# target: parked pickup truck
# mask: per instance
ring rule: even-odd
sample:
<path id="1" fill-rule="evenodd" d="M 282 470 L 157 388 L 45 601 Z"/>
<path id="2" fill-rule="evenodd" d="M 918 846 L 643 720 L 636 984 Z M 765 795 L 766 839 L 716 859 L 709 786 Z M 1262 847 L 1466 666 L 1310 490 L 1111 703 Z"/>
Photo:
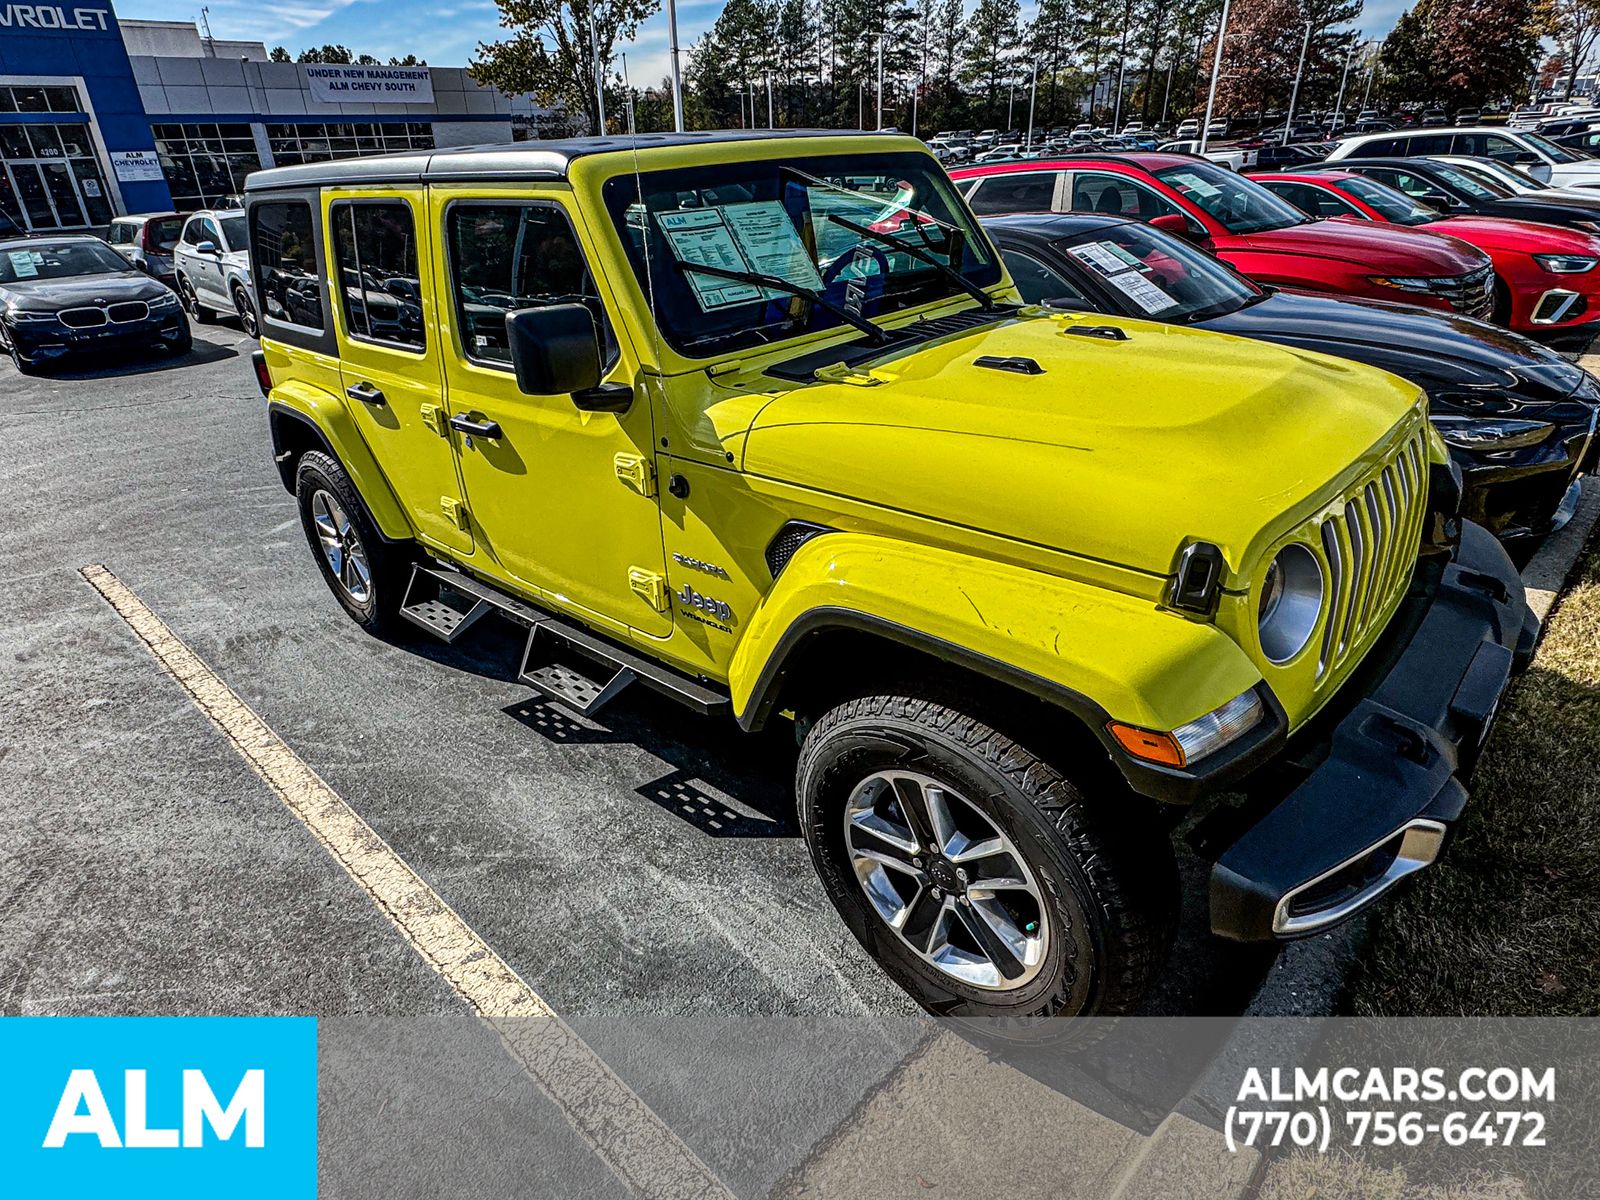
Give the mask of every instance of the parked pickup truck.
<path id="1" fill-rule="evenodd" d="M 1257 164 L 1258 154 L 1257 150 L 1208 148 L 1202 153 L 1198 140 L 1182 140 L 1163 143 L 1157 148 L 1158 152 L 1169 153 L 1180 153 L 1201 156 L 1240 172 L 1254 168 Z"/>
<path id="2" fill-rule="evenodd" d="M 1436 858 L 1468 797 L 1462 784 L 1534 628 L 1513 567 L 1491 535 L 1456 516 L 1462 489 L 1415 384 L 1352 362 L 1186 328 L 1024 306 L 996 251 L 928 150 L 911 137 L 733 132 L 540 142 L 290 166 L 251 175 L 247 211 L 262 344 L 256 363 L 277 463 L 331 594 L 361 627 L 386 637 L 419 630 L 451 642 L 492 617 L 526 629 L 519 678 L 550 700 L 592 717 L 635 683 L 748 730 L 793 722 L 799 823 L 826 892 L 861 945 L 919 1002 L 937 1014 L 1021 1018 L 1129 1011 L 1160 967 L 1174 927 L 1179 887 L 1169 830 L 1191 800 L 1227 793 L 1193 838 L 1212 859 L 1211 927 L 1231 939 L 1285 939 L 1328 928 Z M 664 851 L 693 831 L 647 805 Z"/>

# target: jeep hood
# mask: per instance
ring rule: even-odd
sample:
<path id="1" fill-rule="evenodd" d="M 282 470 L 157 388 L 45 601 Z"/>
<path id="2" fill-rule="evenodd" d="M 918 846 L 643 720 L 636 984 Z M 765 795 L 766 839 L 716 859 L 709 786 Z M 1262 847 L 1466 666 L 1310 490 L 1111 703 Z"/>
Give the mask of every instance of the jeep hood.
<path id="1" fill-rule="evenodd" d="M 1185 538 L 1216 542 L 1236 569 L 1245 564 L 1253 544 L 1281 528 L 1281 518 L 1325 494 L 1333 478 L 1374 450 L 1420 398 L 1416 386 L 1359 364 L 1221 334 L 1118 319 L 1128 339 L 1116 341 L 1066 332 L 1073 327 L 1106 326 L 1104 317 L 1027 317 L 880 359 L 847 379 L 798 387 L 765 403 L 746 432 L 742 464 L 749 473 L 892 510 L 1165 576 Z M 978 365 L 984 357 L 1031 359 L 1042 373 L 1024 374 Z"/>

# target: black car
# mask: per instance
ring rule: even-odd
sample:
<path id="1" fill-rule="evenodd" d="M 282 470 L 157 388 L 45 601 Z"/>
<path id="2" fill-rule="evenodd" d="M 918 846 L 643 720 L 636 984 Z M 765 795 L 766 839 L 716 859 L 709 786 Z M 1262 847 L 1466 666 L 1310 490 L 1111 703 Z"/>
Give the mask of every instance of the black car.
<path id="1" fill-rule="evenodd" d="M 1352 158 L 1322 163 L 1316 166 L 1365 174 L 1449 215 L 1470 214 L 1517 219 L 1577 229 L 1587 233 L 1600 233 L 1600 188 L 1594 199 L 1566 194 L 1518 194 L 1479 173 L 1465 171 L 1456 165 L 1420 157 Z"/>
<path id="2" fill-rule="evenodd" d="M 82 235 L 0 240 L 0 348 L 9 353 L 20 372 L 33 373 L 42 365 L 77 353 L 158 347 L 175 355 L 187 352 L 191 345 L 190 328 L 177 297 L 169 288 L 138 270 L 98 238 Z"/>
<path id="3" fill-rule="evenodd" d="M 1470 318 L 1398 304 L 1282 291 L 1256 285 L 1195 246 L 1148 225 L 1101 213 L 1000 216 L 983 220 L 1024 298 L 1033 303 L 1193 326 L 1343 357 L 1384 369 L 1417 383 L 1428 394 L 1433 421 L 1464 473 L 1467 491 L 1462 514 L 1506 539 L 1540 536 L 1565 523 L 1577 502 L 1577 475 L 1593 463 L 1600 382 L 1561 355 L 1510 332 Z"/>

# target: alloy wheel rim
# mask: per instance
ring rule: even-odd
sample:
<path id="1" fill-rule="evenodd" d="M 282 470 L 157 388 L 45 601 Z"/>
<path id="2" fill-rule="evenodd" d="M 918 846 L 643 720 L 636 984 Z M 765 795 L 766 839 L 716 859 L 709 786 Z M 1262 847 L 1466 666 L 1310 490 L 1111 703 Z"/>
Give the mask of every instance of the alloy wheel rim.
<path id="1" fill-rule="evenodd" d="M 192 317 L 199 317 L 199 303 L 197 293 L 191 284 L 185 281 L 183 288 L 183 297 L 186 308 Z"/>
<path id="2" fill-rule="evenodd" d="M 235 298 L 236 309 L 245 333 L 253 338 L 257 334 L 256 321 L 253 309 L 248 299 L 243 293 L 238 293 Z"/>
<path id="3" fill-rule="evenodd" d="M 364 603 L 370 598 L 372 581 L 370 565 L 360 540 L 347 514 L 337 499 L 328 491 L 320 489 L 312 495 L 311 506 L 312 518 L 319 544 L 327 566 L 342 590 L 356 603 Z"/>
<path id="4" fill-rule="evenodd" d="M 950 786 L 921 773 L 884 769 L 867 776 L 853 790 L 844 808 L 845 840 L 852 871 L 875 913 L 913 954 L 947 976 L 969 986 L 992 991 L 1012 991 L 1033 981 L 1045 963 L 1051 932 L 1043 894 L 1027 862 L 993 820 Z"/>

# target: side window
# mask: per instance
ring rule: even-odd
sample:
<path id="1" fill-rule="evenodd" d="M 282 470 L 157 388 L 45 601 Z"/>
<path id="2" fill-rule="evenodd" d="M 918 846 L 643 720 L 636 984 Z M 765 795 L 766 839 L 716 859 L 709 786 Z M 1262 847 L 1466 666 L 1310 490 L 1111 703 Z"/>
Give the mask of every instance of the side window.
<path id="1" fill-rule="evenodd" d="M 1361 215 L 1355 207 L 1325 189 L 1301 183 L 1264 179 L 1260 181 L 1270 190 L 1311 216 L 1322 218 L 1347 215 Z"/>
<path id="2" fill-rule="evenodd" d="M 109 233 L 109 242 L 114 245 L 127 245 L 133 242 L 133 227 L 125 223 L 116 223 L 111 226 Z"/>
<path id="3" fill-rule="evenodd" d="M 199 222 L 200 230 L 198 236 L 200 242 L 209 241 L 220 249 L 225 248 L 220 232 L 214 222 L 207 218 Z"/>
<path id="4" fill-rule="evenodd" d="M 204 239 L 202 231 L 202 220 L 190 220 L 185 225 L 181 239 L 184 244 L 192 246 L 198 245 Z"/>
<path id="5" fill-rule="evenodd" d="M 265 315 L 279 321 L 321 331 L 324 327 L 320 272 L 310 203 L 298 201 L 260 202 L 251 210 L 251 243 L 260 302 Z"/>
<path id="6" fill-rule="evenodd" d="M 1102 213 L 1147 221 L 1153 217 L 1174 214 L 1183 215 L 1181 209 L 1169 200 L 1125 177 L 1095 172 L 1075 172 L 1073 179 L 1070 208 L 1074 211 Z"/>
<path id="7" fill-rule="evenodd" d="M 1516 164 L 1521 160 L 1525 153 L 1522 147 L 1508 138 L 1500 135 L 1491 134 L 1483 136 L 1484 147 L 1476 154 L 1507 163 Z"/>
<path id="8" fill-rule="evenodd" d="M 1423 156 L 1449 153 L 1453 135 L 1445 134 L 1422 134 L 1410 137 L 1405 152 L 1407 156 Z"/>
<path id="9" fill-rule="evenodd" d="M 1030 303 L 1041 303 L 1047 300 L 1062 300 L 1092 308 L 1080 289 L 1061 274 L 1034 257 L 1019 251 L 1007 249 L 1001 252 L 1006 266 L 1024 299 Z"/>
<path id="10" fill-rule="evenodd" d="M 421 351 L 426 344 L 414 216 L 410 205 L 398 202 L 344 203 L 333 206 L 331 222 L 339 275 L 339 293 L 347 327 L 351 335 Z"/>
<path id="11" fill-rule="evenodd" d="M 1052 211 L 1058 172 L 1027 172 L 982 177 L 980 187 L 969 195 L 971 208 L 977 215 L 990 215 L 1021 212 L 1047 212 Z"/>
<path id="12" fill-rule="evenodd" d="M 453 203 L 446 212 L 453 300 L 464 353 L 472 361 L 509 369 L 511 361 L 505 325 L 507 313 L 520 309 L 572 302 L 584 303 L 593 312 L 607 364 L 614 361 L 617 343 L 573 227 L 564 212 L 551 204 L 482 203 L 465 201 Z"/>
<path id="13" fill-rule="evenodd" d="M 1355 150 L 1354 156 L 1361 157 L 1390 157 L 1404 153 L 1401 148 L 1403 139 L 1395 138 L 1380 138 L 1361 143 Z"/>

